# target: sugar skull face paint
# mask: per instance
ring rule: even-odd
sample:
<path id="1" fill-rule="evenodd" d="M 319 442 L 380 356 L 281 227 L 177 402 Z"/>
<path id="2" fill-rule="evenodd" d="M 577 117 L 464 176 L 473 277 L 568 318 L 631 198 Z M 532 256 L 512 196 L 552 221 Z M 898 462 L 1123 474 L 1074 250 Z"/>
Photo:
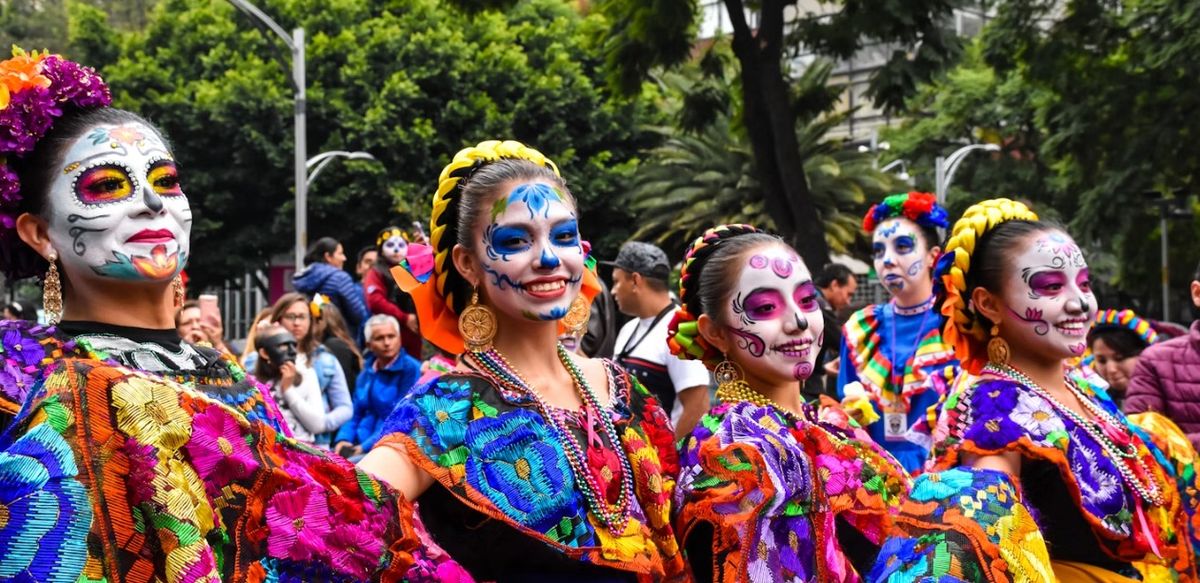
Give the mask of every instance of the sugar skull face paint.
<path id="1" fill-rule="evenodd" d="M 927 280 L 931 278 L 930 264 L 926 263 L 929 249 L 921 234 L 919 227 L 910 220 L 903 218 L 893 218 L 880 223 L 872 234 L 873 265 L 882 285 L 894 296 L 902 294 L 923 278 Z"/>
<path id="2" fill-rule="evenodd" d="M 390 265 L 396 265 L 407 257 L 408 243 L 400 233 L 397 231 L 385 240 L 381 246 L 381 253 L 385 261 Z"/>
<path id="3" fill-rule="evenodd" d="M 176 164 L 159 136 L 150 128 L 138 122 L 124 125 L 99 125 L 86 132 L 69 147 L 64 157 L 64 166 L 51 186 L 47 207 L 51 241 L 65 265 L 101 276 L 130 281 L 167 281 L 182 271 L 187 261 L 192 218 L 189 203 L 181 188 Z"/>
<path id="4" fill-rule="evenodd" d="M 1086 347 L 1086 336 L 1096 313 L 1096 300 L 1092 291 L 1087 264 L 1080 249 L 1068 235 L 1059 231 L 1045 231 L 1032 234 L 1013 264 L 1017 277 L 1008 279 L 1004 292 L 1005 313 L 1002 317 L 1001 328 L 1004 337 L 1012 343 L 1030 351 L 1062 358 L 1081 355 Z"/>
<path id="5" fill-rule="evenodd" d="M 817 300 L 817 292 L 809 270 L 794 251 L 781 244 L 772 244 L 751 250 L 739 275 L 739 280 L 724 314 L 728 332 L 734 336 L 734 342 L 729 356 L 745 369 L 755 371 L 760 378 L 803 380 L 812 374 L 823 337 L 824 321 Z"/>
<path id="6" fill-rule="evenodd" d="M 552 185 L 541 181 L 515 184 L 493 204 L 488 222 L 482 234 L 480 263 L 485 276 L 482 287 L 492 306 L 507 313 L 535 320 L 557 320 L 565 316 L 572 302 L 580 290 L 586 253 L 579 232 L 575 212 L 568 200 Z"/>

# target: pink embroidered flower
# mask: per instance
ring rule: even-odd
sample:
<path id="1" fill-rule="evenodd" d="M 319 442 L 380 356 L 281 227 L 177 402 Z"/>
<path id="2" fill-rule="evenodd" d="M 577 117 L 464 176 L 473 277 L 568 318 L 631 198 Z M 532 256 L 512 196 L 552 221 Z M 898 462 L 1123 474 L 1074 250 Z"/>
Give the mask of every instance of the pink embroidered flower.
<path id="1" fill-rule="evenodd" d="M 221 582 L 220 575 L 216 570 L 215 559 L 211 548 L 206 545 L 200 549 L 199 555 L 195 558 L 195 562 L 191 564 L 178 580 L 182 583 L 197 583 L 208 582 L 217 583 Z"/>
<path id="2" fill-rule="evenodd" d="M 268 553 L 274 557 L 301 560 L 309 560 L 312 553 L 327 557 L 328 551 L 324 539 L 329 533 L 329 515 L 326 501 L 318 489 L 310 485 L 302 485 L 293 490 L 279 491 L 271 498 L 266 513 L 268 530 Z"/>
<path id="3" fill-rule="evenodd" d="M 863 461 L 857 458 L 844 458 L 834 455 L 819 455 L 817 461 L 818 475 L 824 484 L 826 496 L 835 496 L 858 488 L 861 484 Z"/>
<path id="4" fill-rule="evenodd" d="M 155 448 L 151 445 L 143 444 L 132 438 L 127 438 L 122 450 L 127 457 L 129 465 L 128 482 L 128 495 L 130 504 L 135 506 L 151 499 L 156 491 L 153 483 L 155 476 L 155 469 L 158 462 Z"/>
<path id="5" fill-rule="evenodd" d="M 358 525 L 343 523 L 334 528 L 328 545 L 334 567 L 342 572 L 351 574 L 357 578 L 366 579 L 379 563 L 379 558 L 383 549 L 382 539 L 377 535 Z"/>
<path id="6" fill-rule="evenodd" d="M 198 473 L 210 491 L 214 488 L 218 489 L 235 479 L 246 477 L 258 468 L 259 464 L 255 459 L 238 423 L 233 418 L 218 407 L 211 406 L 194 417 L 192 438 L 185 447 L 191 457 Z"/>

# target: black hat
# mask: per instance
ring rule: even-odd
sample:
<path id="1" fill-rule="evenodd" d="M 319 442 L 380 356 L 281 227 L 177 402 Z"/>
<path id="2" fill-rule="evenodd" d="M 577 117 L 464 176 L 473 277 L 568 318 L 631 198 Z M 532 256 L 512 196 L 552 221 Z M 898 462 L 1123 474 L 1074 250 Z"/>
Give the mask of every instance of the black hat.
<path id="1" fill-rule="evenodd" d="M 670 274 L 670 265 L 664 251 L 657 246 L 649 243 L 633 241 L 625 243 L 621 248 L 615 260 L 611 261 L 603 261 L 599 263 L 622 269 L 627 272 L 640 274 L 646 277 L 667 281 Z"/>

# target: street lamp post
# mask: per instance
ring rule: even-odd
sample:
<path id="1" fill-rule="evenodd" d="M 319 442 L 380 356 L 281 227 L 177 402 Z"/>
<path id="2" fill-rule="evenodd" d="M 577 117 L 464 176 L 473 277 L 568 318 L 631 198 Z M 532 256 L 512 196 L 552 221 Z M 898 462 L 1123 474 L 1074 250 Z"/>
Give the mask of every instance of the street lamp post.
<path id="1" fill-rule="evenodd" d="M 1161 269 L 1160 274 L 1162 290 L 1162 320 L 1170 321 L 1170 309 L 1169 252 L 1168 236 L 1170 219 L 1183 219 L 1192 217 L 1191 196 L 1181 191 L 1175 191 L 1173 197 L 1168 197 L 1166 193 L 1152 192 L 1146 193 L 1147 196 L 1154 197 L 1153 201 L 1159 210 L 1161 255 Z"/>
<path id="2" fill-rule="evenodd" d="M 880 169 L 881 172 L 888 172 L 899 165 L 900 171 L 897 175 L 902 181 L 909 182 L 912 176 L 908 173 L 906 160 L 902 159 L 898 159 L 889 163 Z"/>
<path id="3" fill-rule="evenodd" d="M 340 150 L 334 150 L 321 153 L 307 160 L 305 167 L 311 171 L 307 176 L 305 183 L 305 189 L 306 193 L 322 170 L 331 162 L 337 158 L 345 158 L 349 160 L 365 160 L 378 161 L 374 156 L 367 152 L 363 151 L 358 151 L 352 152 Z"/>
<path id="4" fill-rule="evenodd" d="M 948 189 L 959 166 L 967 155 L 976 150 L 993 151 L 998 151 L 1002 148 L 995 144 L 970 144 L 959 149 L 946 157 L 937 156 L 935 164 L 935 191 L 938 204 L 945 205 Z"/>
<path id="5" fill-rule="evenodd" d="M 295 231 L 295 268 L 297 272 L 303 269 L 303 259 L 307 244 L 307 185 L 306 103 L 305 54 L 305 34 L 303 28 L 295 27 L 290 35 L 277 23 L 258 8 L 246 0 L 228 0 L 237 8 L 252 17 L 278 35 L 291 51 L 291 75 L 294 88 L 294 131 Z"/>

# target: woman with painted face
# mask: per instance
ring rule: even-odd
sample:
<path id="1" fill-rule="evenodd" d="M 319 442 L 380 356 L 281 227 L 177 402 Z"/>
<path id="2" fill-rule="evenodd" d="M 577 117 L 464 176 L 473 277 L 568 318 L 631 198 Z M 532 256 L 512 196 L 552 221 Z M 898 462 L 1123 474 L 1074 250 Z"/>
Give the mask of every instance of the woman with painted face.
<path id="1" fill-rule="evenodd" d="M 410 391 L 385 423 L 376 446 L 359 464 L 418 500 L 420 514 L 434 540 L 477 579 L 513 581 L 670 581 L 687 577 L 668 518 L 677 459 L 665 412 L 649 393 L 614 363 L 573 355 L 557 342 L 561 326 L 580 329 L 586 325 L 590 299 L 598 289 L 587 245 L 580 237 L 576 204 L 554 164 L 539 152 L 514 141 L 490 141 L 460 151 L 442 172 L 432 206 L 431 232 L 432 254 L 409 252 L 405 270 L 396 270 L 399 285 L 413 295 L 424 338 L 446 351 L 461 355 L 456 369 Z"/>
<path id="2" fill-rule="evenodd" d="M 410 508 L 403 496 L 339 459 L 316 452 L 293 441 L 274 400 L 226 354 L 180 342 L 172 319 L 181 291 L 173 282 L 187 262 L 192 214 L 169 143 L 158 129 L 131 112 L 109 108 L 109 91 L 94 71 L 57 56 L 16 52 L 0 68 L 0 250 L 0 269 L 11 279 L 41 275 L 50 327 L 23 322 L 0 322 L 0 348 L 5 360 L 0 392 L 0 578 L 37 581 L 262 580 L 374 580 L 397 576 L 408 568 L 417 542 L 409 526 Z"/>
<path id="3" fill-rule="evenodd" d="M 940 253 L 938 229 L 948 227 L 948 216 L 929 193 L 912 192 L 890 196 L 870 209 L 864 217 L 864 230 L 871 235 L 875 274 L 891 296 L 889 303 L 869 306 L 853 314 L 844 327 L 838 384 L 840 397 L 849 405 L 862 398 L 868 399 L 875 413 L 861 419 L 874 440 L 890 452 L 911 472 L 921 469 L 928 457 L 929 437 L 943 389 L 958 368 L 954 352 L 941 338 L 939 318 L 934 310 L 932 269 Z"/>
<path id="4" fill-rule="evenodd" d="M 824 322 L 811 274 L 797 253 L 777 238 L 747 225 L 726 225 L 707 230 L 686 252 L 679 293 L 682 303 L 671 324 L 670 346 L 677 357 L 702 359 L 716 375 L 718 403 L 682 442 L 681 470 L 675 495 L 677 531 L 696 581 L 772 583 L 779 581 L 857 581 L 869 570 L 883 536 L 890 530 L 890 516 L 908 487 L 908 474 L 833 402 L 823 408 L 804 403 L 799 388 L 812 373 L 822 344 Z"/>
<path id="5" fill-rule="evenodd" d="M 1042 221 L 1021 203 L 999 198 L 973 205 L 955 225 L 938 272 L 945 289 L 939 310 L 946 318 L 944 337 L 953 344 L 965 370 L 973 376 L 948 396 L 935 438 L 931 473 L 918 478 L 898 523 L 901 531 L 883 551 L 879 574 L 903 573 L 906 581 L 954 577 L 993 581 L 1197 581 L 1195 550 L 1198 540 L 1190 519 L 1196 509 L 1195 451 L 1186 463 L 1163 463 L 1167 458 L 1182 459 L 1178 452 L 1164 451 L 1119 411 L 1110 397 L 1070 373 L 1069 363 L 1084 352 L 1087 332 L 1097 312 L 1088 267 L 1080 249 L 1064 230 Z"/>
<path id="6" fill-rule="evenodd" d="M 411 296 L 399 288 L 391 274 L 391 269 L 399 264 L 407 258 L 410 241 L 413 241 L 413 236 L 396 226 L 389 226 L 379 232 L 376 241 L 379 257 L 373 267 L 363 276 L 363 287 L 368 307 L 372 314 L 387 314 L 396 318 L 401 324 L 401 343 L 405 352 L 417 359 L 422 359 L 422 343 L 417 317 Z"/>

